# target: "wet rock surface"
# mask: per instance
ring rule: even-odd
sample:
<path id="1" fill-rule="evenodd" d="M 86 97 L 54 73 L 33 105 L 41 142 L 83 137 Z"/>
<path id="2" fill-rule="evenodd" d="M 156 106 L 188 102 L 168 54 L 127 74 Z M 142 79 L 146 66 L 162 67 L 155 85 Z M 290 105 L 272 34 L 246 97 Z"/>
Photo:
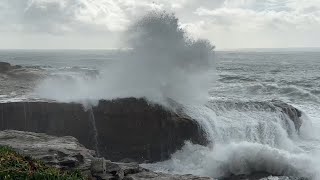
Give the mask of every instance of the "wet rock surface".
<path id="1" fill-rule="evenodd" d="M 73 103 L 43 102 L 16 102 L 0 103 L 0 130 L 11 129 L 34 132 L 43 133 L 56 136 L 72 136 L 76 138 L 84 145 L 88 148 L 96 150 L 101 156 L 113 161 L 142 162 L 154 162 L 168 159 L 172 153 L 181 148 L 187 139 L 196 144 L 206 145 L 207 142 L 204 131 L 199 127 L 198 123 L 189 117 L 181 113 L 177 113 L 170 111 L 159 105 L 152 104 L 143 99 L 129 98 L 124 98 L 108 101 L 100 101 L 98 105 L 94 107 L 85 109 L 81 104 Z M 247 103 L 243 104 L 235 103 L 226 105 L 229 108 L 243 108 L 240 110 L 251 109 L 253 107 L 267 109 L 271 111 L 280 111 L 294 122 L 297 131 L 302 124 L 301 111 L 288 104 L 278 101 L 268 103 Z M 96 127 L 96 132 L 93 131 L 92 121 L 95 121 Z M 216 106 L 221 107 L 217 101 Z"/>
<path id="2" fill-rule="evenodd" d="M 274 101 L 276 100 L 272 101 L 273 105 L 278 108 L 291 119 L 294 123 L 296 130 L 299 130 L 302 124 L 302 118 L 301 120 L 302 113 L 301 111 L 294 107 L 290 105 L 280 101 Z"/>
<path id="3" fill-rule="evenodd" d="M 207 142 L 203 131 L 194 120 L 184 115 L 180 115 L 166 109 L 161 106 L 152 104 L 143 99 L 128 98 L 109 101 L 100 101 L 98 106 L 85 110 L 81 104 L 71 103 L 43 102 L 20 102 L 0 103 L 0 129 L 13 129 L 17 130 L 35 132 L 58 136 L 72 136 L 76 138 L 89 149 L 95 149 L 94 138 L 97 134 L 98 150 L 102 156 L 113 161 L 119 161 L 123 159 L 139 162 L 153 162 L 168 159 L 172 153 L 181 148 L 186 140 L 190 140 L 194 143 L 205 145 Z M 93 132 L 92 121 L 95 121 L 97 132 Z"/>
<path id="4" fill-rule="evenodd" d="M 232 110 L 245 111 L 254 111 L 273 112 L 280 112 L 284 115 L 288 117 L 294 124 L 296 130 L 299 131 L 300 128 L 302 124 L 302 111 L 296 108 L 291 105 L 286 103 L 279 100 L 273 100 L 271 101 L 242 101 L 238 102 L 230 101 L 211 101 L 209 104 L 210 108 L 211 108 L 216 112 L 223 112 Z"/>

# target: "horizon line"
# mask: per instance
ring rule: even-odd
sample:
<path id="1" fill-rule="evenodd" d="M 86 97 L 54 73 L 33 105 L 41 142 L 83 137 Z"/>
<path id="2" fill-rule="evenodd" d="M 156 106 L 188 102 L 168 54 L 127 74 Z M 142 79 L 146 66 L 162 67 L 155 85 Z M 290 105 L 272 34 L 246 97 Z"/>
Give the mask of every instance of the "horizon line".
<path id="1" fill-rule="evenodd" d="M 265 50 L 272 51 L 286 51 L 284 50 L 296 51 L 307 50 L 312 51 L 316 50 L 316 51 L 320 50 L 320 47 L 279 47 L 273 48 L 269 47 L 257 48 L 248 47 L 250 48 L 216 48 L 215 51 L 239 51 L 261 51 Z M 76 50 L 89 50 L 87 51 L 93 50 L 91 51 L 98 50 L 104 51 L 113 50 L 129 50 L 133 48 L 59 48 L 61 49 L 57 48 L 0 48 L 0 51 L 4 51 L 6 50 L 11 51 L 9 50 L 14 50 L 39 51 L 46 51 L 44 50 L 52 51 L 56 50 L 60 51 L 65 50 L 71 50 L 69 51 Z"/>

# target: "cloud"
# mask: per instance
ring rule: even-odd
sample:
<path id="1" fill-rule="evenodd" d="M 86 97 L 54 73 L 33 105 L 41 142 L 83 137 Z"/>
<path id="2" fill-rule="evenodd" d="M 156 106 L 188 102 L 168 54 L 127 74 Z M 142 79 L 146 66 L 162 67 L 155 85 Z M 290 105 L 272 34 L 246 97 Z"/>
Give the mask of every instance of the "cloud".
<path id="1" fill-rule="evenodd" d="M 6 24 L 17 24 L 20 28 L 12 29 L 18 31 L 20 30 L 34 32 L 57 33 L 62 33 L 87 30 L 90 29 L 106 31 L 117 31 L 121 29 L 124 24 L 128 21 L 124 14 L 122 9 L 112 1 L 66 0 L 27 0 L 29 1 L 21 0 L 8 0 L 5 4 L 7 7 L 7 11 L 2 13 L 2 16 L 9 16 L 11 21 L 2 19 L 2 22 Z"/>
<path id="2" fill-rule="evenodd" d="M 320 41 L 318 34 L 320 27 L 320 5 L 319 0 L 206 0 L 199 1 L 195 0 L 80 0 L 2 0 L 0 3 L 0 38 L 6 34 L 16 34 L 11 36 L 31 36 L 46 37 L 42 34 L 47 34 L 46 38 L 58 38 L 55 36 L 65 37 L 70 39 L 78 35 L 81 39 L 85 39 L 83 36 L 91 35 L 107 39 L 104 44 L 112 43 L 108 39 L 114 39 L 115 35 L 120 33 L 127 29 L 130 24 L 150 10 L 164 10 L 175 13 L 180 20 L 181 26 L 196 37 L 207 38 L 216 44 L 218 48 L 255 47 L 278 47 L 301 46 L 320 46 Z"/>
<path id="3" fill-rule="evenodd" d="M 62 0 L 4 0 L 0 5 L 1 12 L 0 13 L 1 17 L 0 22 L 7 25 L 15 25 L 20 27 L 12 30 L 21 30 L 21 28 L 26 31 L 37 32 L 62 33 L 87 30 L 106 31 L 116 32 L 125 30 L 132 20 L 141 16 L 148 11 L 157 9 L 160 10 L 168 9 L 172 10 L 177 9 L 181 9 L 187 1 L 185 0 L 178 0 L 172 4 L 169 0 L 163 0 L 155 2 L 144 0 Z M 3 18 L 5 17 L 10 17 L 10 19 Z"/>
<path id="4" fill-rule="evenodd" d="M 301 1 L 282 1 L 270 0 L 266 1 L 248 0 L 238 1 L 240 0 L 226 0 L 221 6 L 211 9 L 200 7 L 193 12 L 202 20 L 189 23 L 187 27 L 193 34 L 204 36 L 217 40 L 217 45 L 221 45 L 225 47 L 279 47 L 302 46 L 319 46 L 320 40 L 316 34 L 320 29 L 320 6 L 314 1 L 311 3 L 301 3 Z M 225 38 L 223 41 L 220 37 L 221 36 Z M 227 43 L 233 44 L 229 46 Z"/>

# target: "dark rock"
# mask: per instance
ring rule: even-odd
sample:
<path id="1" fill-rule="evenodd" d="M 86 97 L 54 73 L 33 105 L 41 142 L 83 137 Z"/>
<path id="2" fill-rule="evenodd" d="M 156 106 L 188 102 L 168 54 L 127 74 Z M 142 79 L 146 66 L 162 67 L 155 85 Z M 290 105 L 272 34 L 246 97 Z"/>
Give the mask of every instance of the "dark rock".
<path id="1" fill-rule="evenodd" d="M 10 63 L 4 62 L 0 62 L 0 73 L 5 73 L 11 71 L 11 70 L 20 69 L 23 67 L 19 65 L 12 66 Z"/>
<path id="2" fill-rule="evenodd" d="M 101 117 L 101 120 L 96 121 L 99 133 L 99 148 L 105 150 L 100 153 L 108 159 L 118 161 L 124 158 L 129 158 L 137 160 L 140 162 L 147 160 L 148 161 L 154 161 L 167 159 L 172 153 L 181 148 L 186 140 L 190 140 L 195 143 L 201 144 L 205 144 L 206 140 L 203 132 L 195 121 L 186 116 L 182 116 L 173 112 L 169 111 L 158 105 L 150 104 L 146 101 L 142 99 L 126 98 L 128 99 L 120 99 L 112 101 L 100 101 L 99 106 L 95 107 L 94 112 L 95 117 Z M 103 129 L 99 129 L 99 127 L 103 127 Z"/>
<path id="3" fill-rule="evenodd" d="M 0 73 L 3 73 L 8 71 L 12 69 L 12 66 L 8 63 L 4 62 L 0 62 Z"/>
<path id="4" fill-rule="evenodd" d="M 113 161 L 118 161 L 125 158 L 140 162 L 153 162 L 168 159 L 172 153 L 181 148 L 186 140 L 190 140 L 194 143 L 201 144 L 207 144 L 205 134 L 195 121 L 184 115 L 180 115 L 166 109 L 159 105 L 150 104 L 145 99 L 126 98 L 109 101 L 100 101 L 98 106 L 92 108 L 92 111 L 85 111 L 82 105 L 74 103 L 40 102 L 20 102 L 0 103 L 0 130 L 9 129 L 44 133 L 57 136 L 72 136 L 76 138 L 89 149 L 98 150 L 102 156 Z M 95 120 L 97 129 L 98 149 L 95 148 L 95 133 L 92 126 L 92 120 Z"/>

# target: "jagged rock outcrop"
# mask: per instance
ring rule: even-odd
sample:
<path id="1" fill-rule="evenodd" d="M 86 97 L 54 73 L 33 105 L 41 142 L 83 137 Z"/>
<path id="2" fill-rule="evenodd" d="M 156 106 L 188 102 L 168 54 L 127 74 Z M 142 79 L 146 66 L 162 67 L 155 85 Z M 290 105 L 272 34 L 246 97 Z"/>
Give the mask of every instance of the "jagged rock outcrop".
<path id="1" fill-rule="evenodd" d="M 195 121 L 184 115 L 180 115 L 166 109 L 159 105 L 150 104 L 145 99 L 126 98 L 109 101 L 100 101 L 97 106 L 84 110 L 81 104 L 71 103 L 45 102 L 20 102 L 0 103 L 0 130 L 8 129 L 44 133 L 57 136 L 72 136 L 76 138 L 89 149 L 98 150 L 102 156 L 113 161 L 118 161 L 125 158 L 130 161 L 143 162 L 147 161 L 150 162 L 168 159 L 172 153 L 181 148 L 186 140 L 199 144 L 207 144 L 205 134 Z M 93 132 L 92 121 L 95 121 L 97 132 Z M 97 135 L 98 149 L 95 148 L 95 135 Z"/>

